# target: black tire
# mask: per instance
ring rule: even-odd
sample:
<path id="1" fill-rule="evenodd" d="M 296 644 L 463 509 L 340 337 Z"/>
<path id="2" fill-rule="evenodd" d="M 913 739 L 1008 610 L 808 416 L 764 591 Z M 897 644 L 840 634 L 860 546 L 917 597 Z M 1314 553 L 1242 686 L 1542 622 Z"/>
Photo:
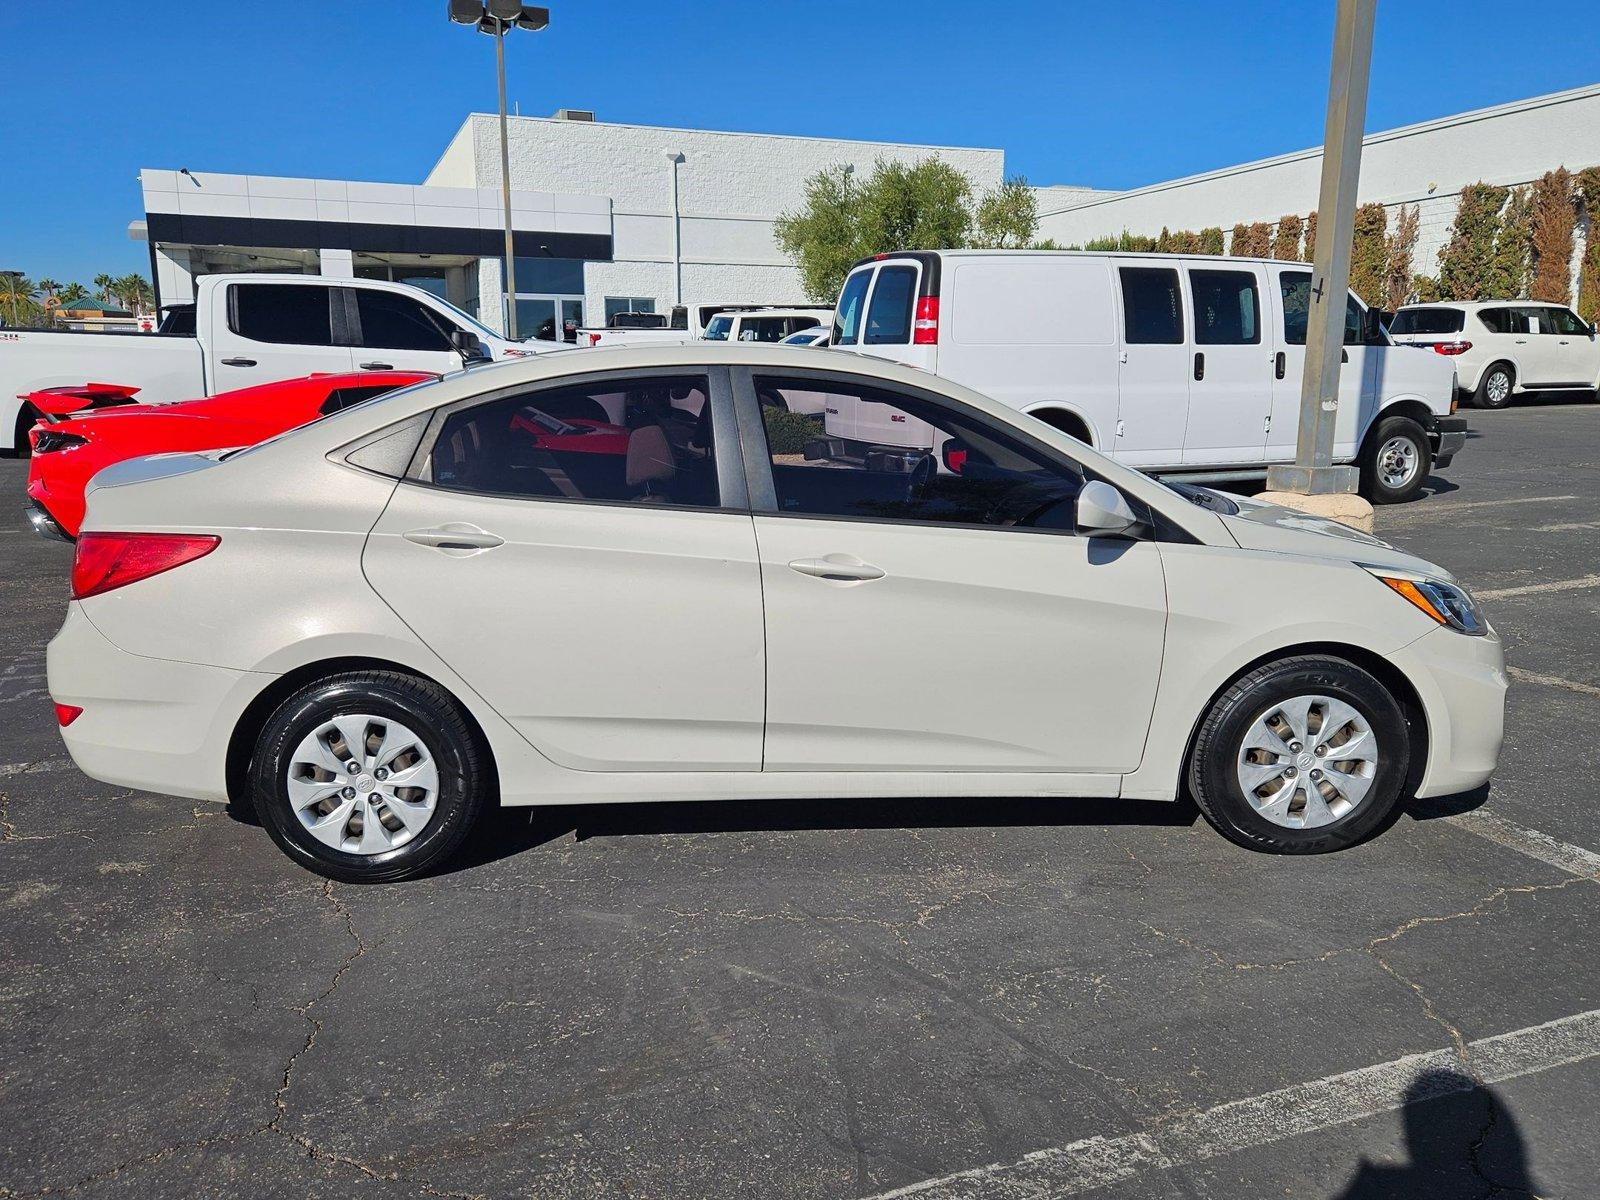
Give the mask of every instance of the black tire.
<path id="1" fill-rule="evenodd" d="M 1420 424 L 1410 417 L 1395 415 L 1381 419 L 1369 435 L 1360 461 L 1361 493 L 1373 504 L 1389 504 L 1406 502 L 1413 498 L 1424 485 L 1432 467 L 1432 452 L 1426 432 Z M 1387 448 L 1398 439 L 1409 442 L 1416 457 L 1416 470 L 1403 482 L 1395 486 L 1385 481 L 1381 460 L 1388 455 Z"/>
<path id="2" fill-rule="evenodd" d="M 1292 657 L 1265 665 L 1236 680 L 1213 704 L 1201 723 L 1188 764 L 1188 785 L 1195 802 L 1210 824 L 1228 839 L 1249 849 L 1278 854 L 1313 854 L 1337 851 L 1358 843 L 1385 826 L 1393 814 L 1407 778 L 1410 756 L 1409 730 L 1401 707 L 1385 685 L 1370 673 L 1345 659 L 1319 655 Z M 1369 791 L 1350 811 L 1328 824 L 1308 829 L 1280 825 L 1259 814 L 1246 797 L 1236 769 L 1247 731 L 1273 705 L 1306 694 L 1325 695 L 1351 705 L 1365 719 L 1378 741 L 1378 766 Z"/>
<path id="3" fill-rule="evenodd" d="M 1476 407 L 1487 409 L 1503 409 L 1509 405 L 1512 391 L 1516 381 L 1515 369 L 1509 364 L 1504 362 L 1496 362 L 1486 369 L 1474 394 L 1473 402 Z M 1491 388 L 1491 379 L 1500 376 L 1504 378 L 1504 389 L 1497 399 L 1490 395 L 1491 391 L 1500 392 L 1499 386 Z"/>
<path id="4" fill-rule="evenodd" d="M 452 697 L 434 683 L 398 672 L 374 670 L 342 673 L 309 684 L 285 699 L 264 723 L 252 755 L 249 777 L 256 812 L 276 844 L 296 863 L 328 878 L 351 883 L 394 882 L 419 876 L 448 858 L 460 845 L 494 794 L 493 776 L 487 749 Z M 402 722 L 422 739 L 438 770 L 439 787 L 432 818 L 411 840 L 393 850 L 370 855 L 344 852 L 319 841 L 305 830 L 290 805 L 286 776 L 297 745 L 320 724 L 339 714 L 369 714 Z"/>
<path id="5" fill-rule="evenodd" d="M 31 445 L 28 435 L 38 420 L 40 414 L 28 404 L 24 403 L 18 413 L 13 434 L 13 449 L 10 456 L 25 459 L 31 457 Z"/>

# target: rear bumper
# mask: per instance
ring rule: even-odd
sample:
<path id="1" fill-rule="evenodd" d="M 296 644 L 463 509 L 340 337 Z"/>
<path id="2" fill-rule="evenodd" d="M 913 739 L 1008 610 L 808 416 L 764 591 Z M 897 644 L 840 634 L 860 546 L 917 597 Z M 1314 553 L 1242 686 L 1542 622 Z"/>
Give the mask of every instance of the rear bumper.
<path id="1" fill-rule="evenodd" d="M 1508 684 L 1500 641 L 1493 633 L 1486 637 L 1468 637 L 1443 627 L 1425 635 L 1390 657 L 1416 687 L 1427 715 L 1429 740 L 1428 761 L 1416 794 L 1420 797 L 1450 795 L 1471 790 L 1487 782 L 1496 767 L 1503 740 L 1505 702 Z"/>
<path id="2" fill-rule="evenodd" d="M 226 757 L 229 739 L 244 708 L 274 676 L 135 655 L 119 649 L 92 624 L 78 603 L 72 603 L 62 629 L 49 644 L 47 656 L 49 691 L 55 701 L 81 707 L 83 713 L 60 733 L 77 767 L 92 778 L 118 786 L 207 800 L 227 800 Z"/>
<path id="3" fill-rule="evenodd" d="M 1436 418 L 1433 428 L 1428 434 L 1433 454 L 1433 465 L 1436 470 L 1447 467 L 1455 455 L 1464 447 L 1468 426 L 1467 419 L 1461 415 Z"/>

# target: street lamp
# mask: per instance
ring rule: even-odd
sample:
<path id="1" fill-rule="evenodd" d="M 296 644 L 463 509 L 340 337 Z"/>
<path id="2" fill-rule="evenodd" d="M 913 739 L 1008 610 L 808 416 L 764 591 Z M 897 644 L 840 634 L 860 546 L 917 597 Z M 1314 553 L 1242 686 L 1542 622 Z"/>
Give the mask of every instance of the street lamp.
<path id="1" fill-rule="evenodd" d="M 548 8 L 521 4 L 516 0 L 448 0 L 449 19 L 457 24 L 470 25 L 495 38 L 498 87 L 505 245 L 504 250 L 507 327 L 508 338 L 517 340 L 514 247 L 511 200 L 504 52 L 504 36 L 513 26 L 533 32 L 545 29 L 550 21 Z"/>

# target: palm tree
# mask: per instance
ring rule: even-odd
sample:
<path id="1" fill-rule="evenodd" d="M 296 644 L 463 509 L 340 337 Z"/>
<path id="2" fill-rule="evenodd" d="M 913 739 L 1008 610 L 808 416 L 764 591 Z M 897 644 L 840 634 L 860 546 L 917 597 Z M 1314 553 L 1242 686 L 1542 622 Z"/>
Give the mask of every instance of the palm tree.
<path id="1" fill-rule="evenodd" d="M 13 324 L 18 326 L 36 319 L 38 307 L 33 300 L 36 288 L 32 281 L 19 273 L 7 273 L 0 276 L 0 296 L 5 299 Z"/>
<path id="2" fill-rule="evenodd" d="M 99 298 L 103 301 L 109 301 L 112 297 L 112 286 L 115 281 L 112 276 L 106 273 L 102 273 L 95 276 L 93 282 Z"/>
<path id="3" fill-rule="evenodd" d="M 69 307 L 73 304 L 89 297 L 91 293 L 80 283 L 74 282 L 63 287 L 58 294 L 58 298 L 61 302 L 63 307 Z"/>
<path id="4" fill-rule="evenodd" d="M 114 293 L 127 309 L 135 313 L 147 306 L 153 295 L 150 285 L 143 276 L 137 273 L 132 273 L 113 280 L 112 286 Z"/>

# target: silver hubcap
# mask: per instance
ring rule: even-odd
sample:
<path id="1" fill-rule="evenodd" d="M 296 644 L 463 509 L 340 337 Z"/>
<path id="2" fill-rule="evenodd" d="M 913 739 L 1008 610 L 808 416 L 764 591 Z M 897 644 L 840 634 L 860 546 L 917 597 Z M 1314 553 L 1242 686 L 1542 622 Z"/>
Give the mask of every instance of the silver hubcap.
<path id="1" fill-rule="evenodd" d="M 1503 372 L 1494 372 L 1489 378 L 1487 386 L 1487 394 L 1489 399 L 1496 403 L 1502 402 L 1509 396 L 1511 385 L 1509 377 Z"/>
<path id="2" fill-rule="evenodd" d="M 1381 481 L 1387 488 L 1396 489 L 1403 487 L 1411 481 L 1419 469 L 1420 457 L 1416 444 L 1409 438 L 1396 436 L 1390 439 L 1381 446 L 1377 458 L 1378 473 Z"/>
<path id="3" fill-rule="evenodd" d="M 1379 746 L 1365 718 L 1347 703 L 1324 695 L 1308 695 L 1277 703 L 1260 714 L 1247 730 L 1238 758 L 1237 775 L 1243 793 L 1256 812 L 1276 825 L 1305 830 L 1326 825 L 1347 815 L 1361 803 L 1370 790 L 1379 766 Z"/>
<path id="4" fill-rule="evenodd" d="M 405 845 L 424 829 L 434 816 L 439 789 L 438 765 L 420 737 L 405 726 L 387 718 L 361 714 L 332 717 L 307 734 L 295 750 L 285 776 L 290 804 L 303 827 L 323 844 L 348 854 L 375 855 Z"/>

